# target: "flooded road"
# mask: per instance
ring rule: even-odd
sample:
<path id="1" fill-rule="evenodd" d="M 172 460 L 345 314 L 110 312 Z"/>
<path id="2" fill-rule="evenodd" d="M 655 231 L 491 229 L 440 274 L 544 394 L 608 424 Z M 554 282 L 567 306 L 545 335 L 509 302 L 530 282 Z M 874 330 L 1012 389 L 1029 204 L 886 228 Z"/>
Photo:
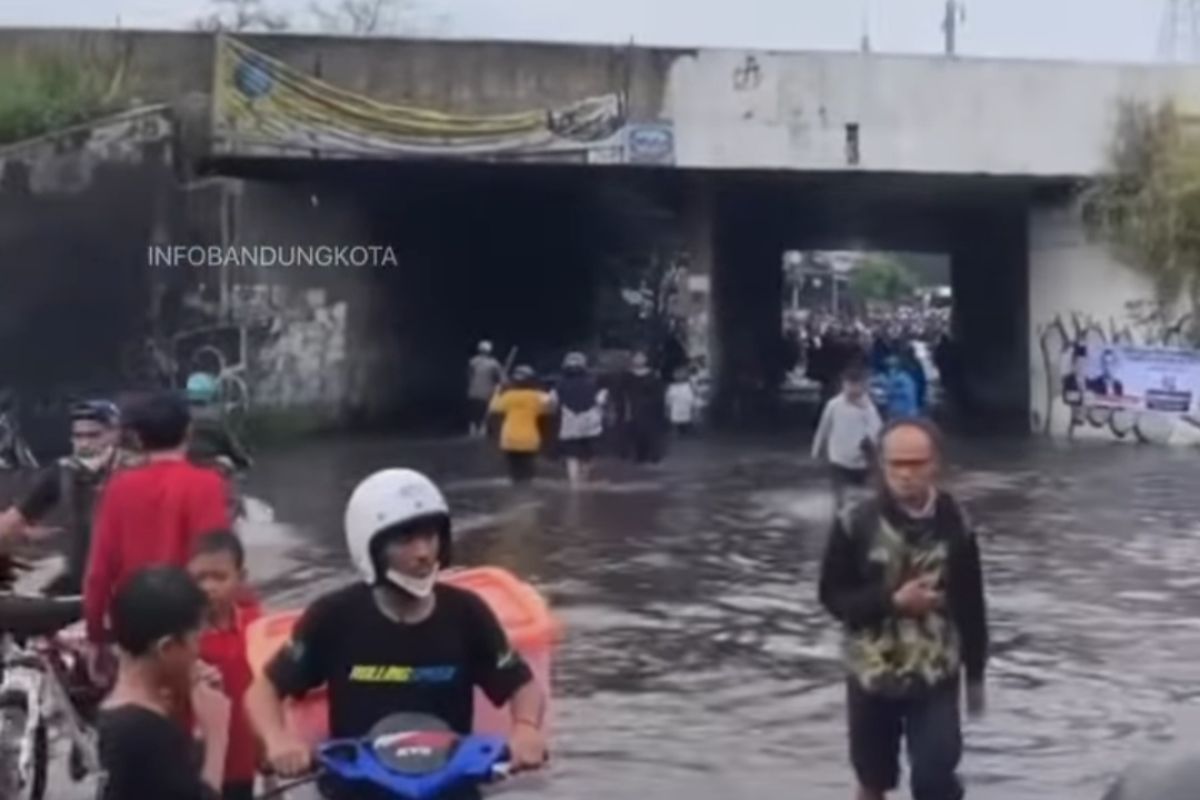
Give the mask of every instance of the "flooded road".
<path id="1" fill-rule="evenodd" d="M 424 469 L 448 491 L 459 529 L 459 563 L 507 566 L 544 592 L 567 628 L 556 658 L 552 771 L 548 783 L 507 789 L 513 798 L 692 800 L 790 796 L 813 800 L 846 800 L 854 795 L 845 744 L 838 630 L 815 601 L 818 565 L 832 510 L 823 479 L 800 441 L 699 441 L 680 444 L 661 468 L 601 464 L 596 486 L 573 496 L 555 465 L 545 464 L 540 485 L 517 495 L 502 481 L 499 458 L 486 444 L 332 440 L 262 458 L 249 490 L 275 508 L 273 524 L 256 507 L 246 531 L 252 570 L 273 606 L 297 605 L 351 578 L 341 537 L 341 508 L 353 485 L 376 467 L 402 465 Z M 970 796 L 982 800 L 1098 800 L 1112 775 L 1137 756 L 1177 749 L 1200 734 L 1200 501 L 1200 458 L 1194 452 L 1125 446 L 986 442 L 953 447 L 951 484 L 966 501 L 981 533 L 995 645 L 990 673 L 990 716 L 968 724 L 965 772 Z"/>

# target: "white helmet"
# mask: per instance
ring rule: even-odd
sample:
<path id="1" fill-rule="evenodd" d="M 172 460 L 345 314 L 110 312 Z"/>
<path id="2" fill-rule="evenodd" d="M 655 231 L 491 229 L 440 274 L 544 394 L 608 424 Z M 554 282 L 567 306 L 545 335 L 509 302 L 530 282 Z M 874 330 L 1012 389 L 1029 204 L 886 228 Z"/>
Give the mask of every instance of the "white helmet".
<path id="1" fill-rule="evenodd" d="M 493 350 L 493 346 L 491 342 L 487 340 L 483 340 L 478 345 L 478 350 L 481 354 L 490 355 Z"/>
<path id="2" fill-rule="evenodd" d="M 377 535 L 403 525 L 427 519 L 438 524 L 440 540 L 439 561 L 444 568 L 451 562 L 451 542 L 449 509 L 446 500 L 434 483 L 421 473 L 409 469 L 391 468 L 374 473 L 361 482 L 354 490 L 347 504 L 344 521 L 348 551 L 355 566 L 365 581 L 373 585 L 381 580 L 373 555 L 373 543 Z"/>

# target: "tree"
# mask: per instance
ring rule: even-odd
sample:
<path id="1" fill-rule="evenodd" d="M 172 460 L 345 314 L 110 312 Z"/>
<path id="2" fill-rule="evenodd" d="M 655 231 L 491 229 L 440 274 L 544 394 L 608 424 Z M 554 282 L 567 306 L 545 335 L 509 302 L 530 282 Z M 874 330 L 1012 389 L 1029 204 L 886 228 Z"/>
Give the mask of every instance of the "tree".
<path id="1" fill-rule="evenodd" d="M 1082 195 L 1084 218 L 1092 232 L 1111 245 L 1125 263 L 1145 274 L 1154 284 L 1158 304 L 1162 310 L 1175 308 L 1182 299 L 1188 301 L 1193 312 L 1200 309 L 1200 140 L 1192 120 L 1182 117 L 1170 103 L 1154 108 L 1141 104 L 1126 103 L 1120 107 L 1107 173 L 1086 186 Z"/>
<path id="2" fill-rule="evenodd" d="M 13 57 L 0 63 L 0 73 L 5 77 L 0 83 L 0 144 L 15 142 L 88 121 L 117 111 L 127 99 L 125 95 L 126 56 L 111 65 L 98 60 L 84 56 L 77 58 L 55 57 Z"/>
<path id="3" fill-rule="evenodd" d="M 262 0 L 209 0 L 215 9 L 211 14 L 196 21 L 195 28 L 208 31 L 258 32 L 278 32 L 287 30 L 290 26 L 288 18 L 283 14 L 270 10 Z"/>
<path id="4" fill-rule="evenodd" d="M 336 5 L 328 6 L 318 2 L 311 3 L 309 8 L 319 31 L 361 36 L 396 34 L 416 34 L 426 27 L 417 22 L 418 0 L 337 0 Z"/>
<path id="5" fill-rule="evenodd" d="M 892 302 L 896 302 L 912 294 L 918 283 L 911 271 L 901 262 L 890 256 L 872 256 L 864 261 L 853 273 L 850 280 L 850 288 L 860 299 Z"/>

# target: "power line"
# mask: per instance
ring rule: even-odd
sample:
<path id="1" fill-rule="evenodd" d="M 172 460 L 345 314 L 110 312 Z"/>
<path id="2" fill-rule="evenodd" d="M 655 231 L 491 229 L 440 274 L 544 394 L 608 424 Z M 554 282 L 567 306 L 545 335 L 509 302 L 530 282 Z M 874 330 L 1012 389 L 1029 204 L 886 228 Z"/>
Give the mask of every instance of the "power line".
<path id="1" fill-rule="evenodd" d="M 1166 0 L 1164 7 L 1159 42 L 1159 56 L 1162 60 L 1177 62 L 1192 62 L 1200 60 L 1200 0 Z"/>

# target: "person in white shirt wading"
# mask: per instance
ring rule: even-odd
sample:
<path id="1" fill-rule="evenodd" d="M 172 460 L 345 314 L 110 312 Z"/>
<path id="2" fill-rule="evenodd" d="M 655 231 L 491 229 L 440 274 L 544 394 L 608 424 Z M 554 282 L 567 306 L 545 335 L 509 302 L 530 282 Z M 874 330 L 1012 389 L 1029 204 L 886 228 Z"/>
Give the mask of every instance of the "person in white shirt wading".
<path id="1" fill-rule="evenodd" d="M 861 367 L 852 367 L 843 376 L 842 391 L 827 403 L 823 411 L 813 444 L 812 454 L 814 459 L 825 457 L 830 467 L 836 508 L 840 510 L 844 504 L 847 487 L 865 487 L 868 481 L 878 438 L 882 429 L 882 420 L 868 393 L 868 376 Z"/>

